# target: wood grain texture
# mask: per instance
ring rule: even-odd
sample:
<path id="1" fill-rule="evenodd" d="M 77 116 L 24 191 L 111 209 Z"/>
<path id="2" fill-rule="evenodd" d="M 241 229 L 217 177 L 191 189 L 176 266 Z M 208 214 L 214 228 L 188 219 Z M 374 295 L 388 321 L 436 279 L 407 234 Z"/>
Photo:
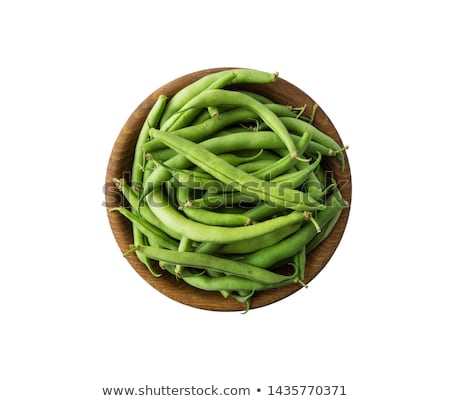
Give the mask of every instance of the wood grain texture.
<path id="1" fill-rule="evenodd" d="M 148 113 L 160 94 L 164 94 L 170 98 L 182 88 L 207 74 L 231 68 L 232 67 L 201 70 L 181 77 L 166 84 L 148 96 L 137 108 L 128 119 L 121 130 L 113 146 L 107 167 L 105 183 L 105 201 L 107 208 L 127 204 L 112 182 L 113 178 L 124 178 L 129 181 L 135 145 L 142 125 Z M 243 305 L 233 299 L 224 299 L 220 293 L 203 291 L 194 288 L 166 273 L 162 277 L 156 278 L 150 274 L 147 268 L 132 254 L 127 257 L 128 262 L 143 279 L 161 293 L 181 303 L 192 307 L 214 311 L 243 311 Z M 318 247 L 308 254 L 305 277 L 306 284 L 314 279 L 327 264 L 333 255 L 341 240 L 347 223 L 350 211 L 352 189 L 350 165 L 345 153 L 346 168 L 342 172 L 339 164 L 335 158 L 325 158 L 323 163 L 327 171 L 331 171 L 338 183 L 343 196 L 350 206 L 344 209 L 338 222 L 329 237 Z M 297 106 L 307 105 L 307 114 L 311 111 L 313 106 L 316 102 L 300 89 L 280 77 L 275 82 L 268 84 L 239 85 L 233 87 L 251 90 L 270 98 L 275 102 Z M 125 252 L 133 242 L 131 227 L 128 221 L 119 213 L 111 213 L 107 213 L 112 232 L 121 251 Z M 251 305 L 252 309 L 268 305 L 286 298 L 302 288 L 298 285 L 291 285 L 282 288 L 256 293 L 252 298 Z M 318 106 L 314 121 L 314 125 L 343 145 L 341 138 L 334 126 L 323 110 Z"/>

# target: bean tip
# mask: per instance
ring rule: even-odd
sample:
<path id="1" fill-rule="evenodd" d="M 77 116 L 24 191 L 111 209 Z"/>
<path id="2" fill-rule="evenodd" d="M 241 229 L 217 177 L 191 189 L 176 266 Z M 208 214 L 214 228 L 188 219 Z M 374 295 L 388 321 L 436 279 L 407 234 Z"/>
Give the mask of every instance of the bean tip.
<path id="1" fill-rule="evenodd" d="M 321 228 L 317 221 L 315 219 L 310 211 L 305 211 L 304 213 L 305 219 L 309 221 L 313 224 L 315 228 L 317 233 L 319 233 L 321 232 Z"/>
<path id="2" fill-rule="evenodd" d="M 133 253 L 137 251 L 139 247 L 140 246 L 130 245 L 129 249 L 125 252 L 123 254 L 124 257 L 128 256 Z"/>
<path id="3" fill-rule="evenodd" d="M 297 283 L 299 284 L 304 288 L 308 288 L 308 285 L 303 281 L 299 278 L 297 278 Z"/>
<path id="4" fill-rule="evenodd" d="M 123 186 L 124 180 L 123 178 L 119 179 L 120 178 L 113 178 L 112 180 L 117 189 L 121 190 Z"/>

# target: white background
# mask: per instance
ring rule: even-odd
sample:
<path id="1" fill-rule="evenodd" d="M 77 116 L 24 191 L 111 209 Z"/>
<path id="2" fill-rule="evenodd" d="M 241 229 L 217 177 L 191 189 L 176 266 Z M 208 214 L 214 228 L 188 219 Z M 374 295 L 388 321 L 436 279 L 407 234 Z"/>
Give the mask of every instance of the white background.
<path id="1" fill-rule="evenodd" d="M 267 399 L 267 385 L 345 385 L 348 400 L 412 399 L 449 400 L 449 331 L 448 198 L 449 76 L 447 4 L 443 1 L 225 1 L 15 1 L 0 4 L 1 73 L 0 78 L 1 169 L 0 400 L 102 400 L 102 386 L 249 386 L 254 399 Z M 145 283 L 123 259 L 110 231 L 103 202 L 102 187 L 110 150 L 120 129 L 139 103 L 162 84 L 192 71 L 217 66 L 241 66 L 276 72 L 308 93 L 325 110 L 348 145 L 353 181 L 353 203 L 347 231 L 333 259 L 308 288 L 281 302 L 249 313 L 214 313 L 190 308 L 170 300 Z"/>

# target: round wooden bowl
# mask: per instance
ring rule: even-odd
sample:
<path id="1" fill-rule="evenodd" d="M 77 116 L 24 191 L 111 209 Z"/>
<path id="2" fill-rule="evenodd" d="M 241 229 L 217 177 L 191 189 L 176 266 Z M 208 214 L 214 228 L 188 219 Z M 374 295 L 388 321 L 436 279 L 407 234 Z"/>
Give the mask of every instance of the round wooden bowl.
<path id="1" fill-rule="evenodd" d="M 141 127 L 149 111 L 160 94 L 170 97 L 187 85 L 208 74 L 230 68 L 213 68 L 195 72 L 176 79 L 164 85 L 147 97 L 130 116 L 118 135 L 112 150 L 106 172 L 105 201 L 107 209 L 126 204 L 122 196 L 113 183 L 113 178 L 124 178 L 129 181 L 135 146 Z M 243 311 L 243 304 L 231 298 L 225 299 L 220 293 L 204 291 L 194 288 L 175 278 L 166 272 L 159 278 L 154 277 L 135 255 L 133 254 L 126 257 L 129 263 L 143 279 L 161 293 L 183 304 L 197 308 L 215 311 Z M 349 162 L 345 153 L 346 166 L 343 172 L 336 158 L 324 158 L 323 164 L 336 180 L 344 198 L 349 206 L 344 209 L 337 224 L 327 239 L 318 247 L 308 254 L 305 275 L 306 284 L 315 278 L 327 264 L 337 248 L 345 230 L 350 210 L 352 186 Z M 297 106 L 307 105 L 305 114 L 309 114 L 316 102 L 300 89 L 279 77 L 275 82 L 268 84 L 239 85 L 239 89 L 248 89 L 270 98 L 275 102 Z M 121 214 L 108 212 L 109 223 L 120 250 L 124 253 L 133 242 L 131 225 Z M 251 309 L 268 305 L 283 299 L 301 289 L 301 285 L 291 285 L 282 288 L 255 293 L 251 300 Z M 341 138 L 331 121 L 319 105 L 314 118 L 314 125 L 343 145 Z M 155 261 L 154 266 L 159 271 L 158 265 Z"/>

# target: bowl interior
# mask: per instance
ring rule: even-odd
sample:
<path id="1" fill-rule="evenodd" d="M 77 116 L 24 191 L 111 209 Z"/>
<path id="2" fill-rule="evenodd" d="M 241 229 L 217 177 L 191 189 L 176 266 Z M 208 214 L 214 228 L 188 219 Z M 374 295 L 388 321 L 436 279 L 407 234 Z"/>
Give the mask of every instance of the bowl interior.
<path id="1" fill-rule="evenodd" d="M 105 201 L 107 209 L 126 204 L 122 196 L 113 183 L 114 178 L 124 178 L 129 181 L 135 146 L 139 132 L 146 117 L 159 95 L 164 94 L 170 98 L 182 88 L 205 75 L 229 68 L 215 68 L 195 72 L 173 80 L 149 95 L 130 116 L 121 130 L 114 144 L 107 167 L 105 187 Z M 154 277 L 135 255 L 133 254 L 126 257 L 129 263 L 142 278 L 161 293 L 183 304 L 202 309 L 217 311 L 243 311 L 243 304 L 232 299 L 225 299 L 220 293 L 203 291 L 192 287 L 166 273 L 158 278 Z M 350 210 L 352 189 L 349 162 L 346 154 L 344 154 L 346 166 L 343 172 L 336 158 L 324 158 L 323 164 L 328 172 L 336 179 L 344 199 L 348 202 L 348 207 L 344 209 L 338 222 L 329 236 L 321 245 L 308 254 L 304 282 L 309 283 L 328 263 L 339 244 L 347 223 Z M 296 106 L 306 106 L 305 114 L 308 116 L 316 102 L 300 89 L 280 77 L 275 82 L 268 84 L 235 85 L 233 88 L 250 90 L 272 99 L 274 102 Z M 117 213 L 107 213 L 113 234 L 121 251 L 125 252 L 133 242 L 131 226 L 127 219 Z M 251 301 L 251 309 L 268 305 L 285 298 L 303 287 L 297 285 L 291 285 L 277 289 L 255 293 Z M 314 125 L 343 145 L 342 141 L 335 127 L 318 104 L 314 119 Z"/>

